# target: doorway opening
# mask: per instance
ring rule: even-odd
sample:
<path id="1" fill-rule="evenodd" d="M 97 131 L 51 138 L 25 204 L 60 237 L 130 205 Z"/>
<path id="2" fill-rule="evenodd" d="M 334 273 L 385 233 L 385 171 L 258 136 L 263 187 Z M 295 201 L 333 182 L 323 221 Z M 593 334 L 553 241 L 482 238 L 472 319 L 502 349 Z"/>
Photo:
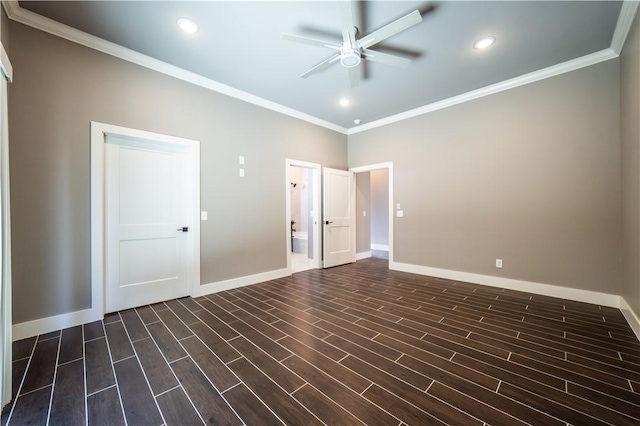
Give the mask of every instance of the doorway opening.
<path id="1" fill-rule="evenodd" d="M 320 164 L 287 159 L 286 169 L 287 221 L 287 268 L 291 273 L 295 273 L 321 267 L 320 250 L 320 219 L 319 215 L 320 203 Z"/>
<path id="2" fill-rule="evenodd" d="M 356 173 L 356 260 L 372 257 L 387 259 L 391 265 L 393 261 L 393 169 L 392 163 L 382 163 L 363 167 L 351 168 L 350 170 Z"/>

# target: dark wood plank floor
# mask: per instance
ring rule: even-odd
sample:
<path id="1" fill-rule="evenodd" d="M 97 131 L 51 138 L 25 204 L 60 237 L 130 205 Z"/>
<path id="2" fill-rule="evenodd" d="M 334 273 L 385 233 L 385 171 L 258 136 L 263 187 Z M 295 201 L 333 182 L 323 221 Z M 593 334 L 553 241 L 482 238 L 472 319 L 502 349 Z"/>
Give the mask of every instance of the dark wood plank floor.
<path id="1" fill-rule="evenodd" d="M 342 267 L 302 272 L 289 277 L 193 299 L 186 298 L 107 315 L 105 320 L 14 342 L 14 401 L 3 410 L 2 424 L 189 425 L 193 424 L 386 425 L 433 424 L 640 425 L 640 344 L 618 309 L 391 271 L 384 259 L 372 258 Z"/>

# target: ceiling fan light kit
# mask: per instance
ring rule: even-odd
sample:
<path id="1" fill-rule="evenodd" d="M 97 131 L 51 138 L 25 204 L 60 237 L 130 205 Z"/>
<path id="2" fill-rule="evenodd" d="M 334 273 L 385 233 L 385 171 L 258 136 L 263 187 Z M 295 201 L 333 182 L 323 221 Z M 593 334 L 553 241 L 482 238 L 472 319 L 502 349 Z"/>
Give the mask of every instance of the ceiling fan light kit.
<path id="1" fill-rule="evenodd" d="M 361 63 L 363 59 L 398 67 L 406 67 L 412 62 L 408 59 L 371 50 L 369 48 L 421 22 L 422 18 L 420 12 L 416 10 L 400 18 L 364 37 L 356 39 L 357 30 L 354 21 L 350 1 L 340 2 L 340 13 L 343 42 L 339 44 L 288 34 L 283 34 L 283 40 L 326 48 L 338 51 L 331 56 L 304 73 L 299 77 L 306 78 L 327 68 L 339 60 L 340 64 L 349 70 L 349 79 L 351 87 L 359 86 L 360 74 L 354 69 Z"/>
<path id="2" fill-rule="evenodd" d="M 361 55 L 360 50 L 349 48 L 343 50 L 340 56 L 340 64 L 347 68 L 355 67 L 359 65 L 361 61 Z"/>

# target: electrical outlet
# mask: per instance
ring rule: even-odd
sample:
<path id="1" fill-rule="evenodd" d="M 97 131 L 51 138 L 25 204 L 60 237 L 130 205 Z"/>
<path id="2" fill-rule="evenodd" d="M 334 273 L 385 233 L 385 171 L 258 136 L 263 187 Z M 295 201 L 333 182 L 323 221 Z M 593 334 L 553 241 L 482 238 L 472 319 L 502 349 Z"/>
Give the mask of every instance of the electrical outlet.
<path id="1" fill-rule="evenodd" d="M 503 268 L 503 260 L 501 259 L 496 259 L 496 260 L 495 264 L 496 268 L 501 268 L 499 269 Z"/>

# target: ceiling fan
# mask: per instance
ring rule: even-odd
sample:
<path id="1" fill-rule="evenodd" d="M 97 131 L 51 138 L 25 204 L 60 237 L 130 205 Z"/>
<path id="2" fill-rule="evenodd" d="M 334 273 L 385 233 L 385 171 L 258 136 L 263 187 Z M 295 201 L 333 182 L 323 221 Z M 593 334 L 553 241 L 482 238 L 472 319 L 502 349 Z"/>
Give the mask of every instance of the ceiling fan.
<path id="1" fill-rule="evenodd" d="M 306 78 L 337 63 L 348 69 L 351 87 L 359 86 L 360 76 L 357 68 L 363 59 L 371 61 L 404 68 L 410 64 L 411 60 L 397 56 L 387 54 L 372 50 L 369 48 L 421 22 L 423 18 L 417 9 L 366 36 L 356 39 L 357 29 L 354 22 L 350 1 L 342 1 L 340 5 L 341 28 L 343 41 L 339 44 L 290 34 L 283 34 L 283 40 L 332 49 L 336 51 L 333 55 L 302 74 L 300 78 Z"/>

